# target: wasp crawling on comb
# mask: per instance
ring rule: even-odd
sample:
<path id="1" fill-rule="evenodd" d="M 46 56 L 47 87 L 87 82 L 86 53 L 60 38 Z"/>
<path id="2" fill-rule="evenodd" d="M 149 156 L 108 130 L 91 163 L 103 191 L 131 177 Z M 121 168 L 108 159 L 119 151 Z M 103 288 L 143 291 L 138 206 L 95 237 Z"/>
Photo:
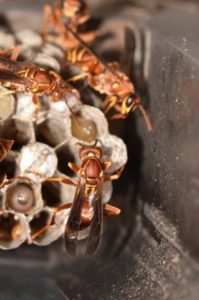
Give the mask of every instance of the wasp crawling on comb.
<path id="1" fill-rule="evenodd" d="M 119 178 L 124 168 L 124 165 L 116 172 L 112 174 L 107 174 L 105 171 L 110 168 L 111 162 L 109 161 L 101 162 L 102 154 L 102 148 L 98 147 L 97 148 L 96 143 L 92 146 L 82 146 L 79 152 L 79 155 L 82 162 L 80 167 L 73 163 L 68 163 L 68 165 L 78 176 L 78 181 L 76 182 L 63 177 L 53 178 L 47 178 L 48 181 L 53 182 L 60 182 L 76 186 L 75 196 L 73 202 L 65 204 L 55 209 L 54 214 L 49 224 L 40 230 L 32 236 L 32 241 L 34 239 L 46 231 L 49 227 L 55 223 L 56 213 L 62 210 L 71 208 L 68 220 L 66 224 L 64 236 L 65 236 L 65 245 L 68 254 L 75 255 L 79 252 L 79 248 L 81 241 L 81 235 L 86 229 L 86 238 L 84 241 L 85 246 L 83 251 L 85 255 L 92 255 L 96 253 L 100 243 L 103 230 L 103 215 L 117 216 L 120 212 L 120 209 L 107 204 L 103 204 L 102 193 L 103 185 L 105 181 L 115 180 Z"/>
<path id="2" fill-rule="evenodd" d="M 45 94 L 51 97 L 52 101 L 55 101 L 60 99 L 64 99 L 67 105 L 66 93 L 76 94 L 74 89 L 70 85 L 65 82 L 57 72 L 53 71 L 48 71 L 32 63 L 28 62 L 22 62 L 16 61 L 19 53 L 18 48 L 8 49 L 0 52 L 0 84 L 7 87 L 11 88 L 11 90 L 1 93 L 0 95 L 7 93 L 14 93 L 19 91 L 23 91 L 30 92 L 33 94 L 32 100 L 35 106 L 35 112 L 39 112 L 40 108 L 38 97 Z M 7 58 L 8 55 L 11 58 Z M 69 107 L 70 111 L 72 109 Z"/>
<path id="3" fill-rule="evenodd" d="M 80 79 L 85 78 L 90 86 L 98 92 L 107 96 L 104 103 L 104 112 L 107 113 L 112 109 L 116 111 L 111 117 L 111 119 L 124 119 L 128 117 L 129 113 L 135 111 L 137 107 L 141 112 L 144 118 L 146 124 L 149 131 L 152 131 L 152 125 L 150 119 L 145 110 L 141 102 L 141 98 L 135 93 L 135 89 L 133 84 L 127 75 L 120 70 L 120 66 L 117 62 L 109 63 L 102 62 L 102 61 L 85 43 L 72 29 L 67 26 L 68 30 L 72 33 L 79 43 L 78 47 L 73 49 L 66 52 L 66 58 L 69 64 L 75 65 L 83 72 L 78 75 L 71 78 L 71 81 L 75 81 Z"/>

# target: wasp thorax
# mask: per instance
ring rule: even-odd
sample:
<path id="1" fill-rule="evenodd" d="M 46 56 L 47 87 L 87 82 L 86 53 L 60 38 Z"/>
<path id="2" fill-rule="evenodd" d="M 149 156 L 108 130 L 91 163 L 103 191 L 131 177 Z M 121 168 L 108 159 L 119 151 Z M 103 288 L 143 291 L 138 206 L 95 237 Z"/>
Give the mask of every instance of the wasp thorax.
<path id="1" fill-rule="evenodd" d="M 23 183 L 18 183 L 18 184 L 11 186 L 7 189 L 6 193 L 6 197 L 5 204 L 6 209 L 10 209 L 16 211 L 16 212 L 27 213 L 32 209 L 35 204 L 35 201 L 33 191 L 27 184 Z"/>
<path id="2" fill-rule="evenodd" d="M 80 116 L 71 116 L 71 127 L 72 135 L 79 140 L 90 143 L 96 140 L 97 136 L 97 129 L 95 124 L 92 120 L 86 119 Z"/>

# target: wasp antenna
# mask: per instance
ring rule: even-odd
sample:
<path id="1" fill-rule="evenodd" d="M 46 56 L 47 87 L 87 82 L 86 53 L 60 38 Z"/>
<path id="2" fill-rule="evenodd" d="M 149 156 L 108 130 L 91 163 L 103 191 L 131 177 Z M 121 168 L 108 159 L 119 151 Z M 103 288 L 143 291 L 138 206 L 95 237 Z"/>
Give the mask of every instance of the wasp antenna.
<path id="1" fill-rule="evenodd" d="M 96 147 L 98 142 L 99 143 L 100 143 L 101 146 L 103 146 L 102 141 L 100 139 L 96 139 L 96 140 L 93 145 L 93 147 Z"/>
<path id="2" fill-rule="evenodd" d="M 81 127 L 80 120 L 79 121 L 79 116 L 78 115 L 73 113 L 74 119 L 74 120 L 77 124 L 79 128 Z"/>
<path id="3" fill-rule="evenodd" d="M 92 147 L 96 147 L 98 142 L 98 139 L 96 139 Z"/>
<path id="4" fill-rule="evenodd" d="M 65 102 L 69 110 L 74 117 L 74 119 L 78 124 L 79 127 L 80 125 L 80 124 L 77 114 L 75 114 L 73 110 L 69 104 L 66 98 L 65 97 Z"/>
<path id="5" fill-rule="evenodd" d="M 68 103 L 67 99 L 65 99 L 65 102 L 68 108 L 71 113 L 71 114 L 75 115 L 75 114 L 72 109 Z"/>
<path id="6" fill-rule="evenodd" d="M 153 126 L 151 121 L 148 115 L 142 105 L 140 104 L 138 107 L 140 110 L 144 118 L 147 128 L 149 132 L 153 131 Z"/>
<path id="7" fill-rule="evenodd" d="M 78 145 L 82 147 L 86 147 L 88 146 L 79 142 L 75 144 Z"/>
<path id="8" fill-rule="evenodd" d="M 70 139 L 71 138 L 67 139 L 62 142 L 53 149 L 56 151 L 64 145 L 69 142 Z"/>

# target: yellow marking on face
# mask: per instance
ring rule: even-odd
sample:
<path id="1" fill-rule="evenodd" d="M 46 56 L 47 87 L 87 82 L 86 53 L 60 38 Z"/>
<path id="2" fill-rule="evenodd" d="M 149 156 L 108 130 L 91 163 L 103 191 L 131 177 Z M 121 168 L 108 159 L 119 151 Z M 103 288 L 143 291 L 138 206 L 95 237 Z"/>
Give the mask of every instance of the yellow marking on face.
<path id="1" fill-rule="evenodd" d="M 76 62 L 77 53 L 77 49 L 74 49 L 71 53 L 71 62 L 74 63 Z"/>
<path id="2" fill-rule="evenodd" d="M 114 89 L 118 89 L 119 87 L 119 82 L 114 82 L 112 85 L 113 90 Z"/>
<path id="3" fill-rule="evenodd" d="M 80 50 L 77 56 L 77 60 L 80 61 L 82 60 L 84 53 L 86 53 L 86 49 L 84 48 Z"/>
<path id="4" fill-rule="evenodd" d="M 93 152 L 90 152 L 86 155 L 89 157 L 94 157 L 95 156 Z"/>

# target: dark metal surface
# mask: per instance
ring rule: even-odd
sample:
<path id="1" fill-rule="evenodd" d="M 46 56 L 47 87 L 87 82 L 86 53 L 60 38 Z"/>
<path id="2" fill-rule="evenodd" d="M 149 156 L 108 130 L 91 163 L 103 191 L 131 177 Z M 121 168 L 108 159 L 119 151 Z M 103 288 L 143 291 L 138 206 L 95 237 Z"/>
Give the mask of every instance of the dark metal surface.
<path id="1" fill-rule="evenodd" d="M 186 11 L 182 8 L 174 8 L 173 6 L 172 10 L 162 10 L 157 17 L 152 20 L 149 24 L 152 31 L 148 84 L 148 88 L 150 97 L 150 112 L 154 123 L 155 133 L 150 137 L 146 135 L 143 138 L 145 159 L 143 168 L 144 182 L 146 189 L 144 199 L 162 209 L 165 214 L 177 227 L 179 236 L 185 250 L 199 258 L 199 242 L 198 238 L 199 220 L 199 204 L 198 200 L 199 190 L 199 162 L 198 158 L 199 146 L 198 136 L 199 120 L 198 114 L 199 110 L 199 70 L 198 66 L 199 58 L 199 51 L 198 34 L 196 29 L 199 25 L 198 11 Z M 172 23 L 167 21 L 172 19 Z"/>
<path id="2" fill-rule="evenodd" d="M 70 258 L 65 255 L 62 240 L 47 248 L 23 247 L 16 251 L 0 253 L 0 300 L 33 299 L 85 299 L 118 300 L 123 299 L 146 300 L 144 299 L 163 300 L 197 300 L 199 292 L 199 269 L 198 262 L 194 259 L 199 257 L 199 242 L 198 238 L 199 220 L 199 212 L 198 191 L 199 187 L 198 160 L 199 147 L 198 142 L 198 128 L 199 62 L 197 30 L 199 23 L 198 14 L 199 10 L 186 10 L 181 7 L 164 7 L 141 25 L 150 32 L 151 40 L 149 40 L 145 67 L 149 74 L 148 79 L 148 91 L 149 99 L 146 99 L 155 130 L 152 135 L 147 133 L 142 119 L 137 112 L 139 137 L 135 125 L 135 115 L 129 118 L 125 131 L 125 141 L 128 142 L 130 159 L 127 170 L 120 187 L 115 189 L 114 204 L 122 207 L 123 213 L 118 219 L 109 220 L 106 224 L 101 251 L 98 256 L 90 259 Z M 124 22 L 134 19 L 129 11 L 117 17 Z M 137 193 L 139 187 L 142 193 L 142 201 L 138 200 Z"/>
<path id="3" fill-rule="evenodd" d="M 3 300 L 9 299 L 10 300 L 33 300 L 38 299 L 47 300 L 66 300 L 68 299 L 61 290 L 53 279 L 46 277 L 41 277 L 33 275 L 30 273 L 25 274 L 24 271 L 21 273 L 15 272 L 13 277 L 9 272 L 4 274 L 3 276 L 0 276 L 0 291 L 1 289 L 0 299 Z"/>

